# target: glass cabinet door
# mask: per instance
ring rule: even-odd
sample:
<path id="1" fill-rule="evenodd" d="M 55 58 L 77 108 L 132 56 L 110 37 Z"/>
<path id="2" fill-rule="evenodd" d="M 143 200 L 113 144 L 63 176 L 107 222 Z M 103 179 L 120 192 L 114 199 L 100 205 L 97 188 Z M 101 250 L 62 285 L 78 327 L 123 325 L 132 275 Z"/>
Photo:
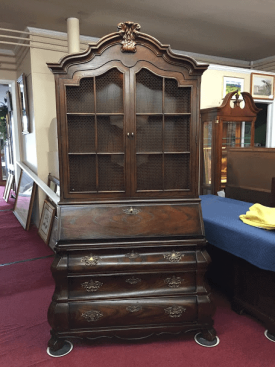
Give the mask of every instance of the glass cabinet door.
<path id="1" fill-rule="evenodd" d="M 125 192 L 125 150 L 124 127 L 124 100 L 123 96 L 124 74 L 115 67 L 100 75 L 92 77 L 82 78 L 79 86 L 66 86 L 66 91 L 68 146 L 68 164 L 69 168 L 68 183 L 68 189 L 69 193 L 96 193 Z"/>
<path id="2" fill-rule="evenodd" d="M 136 108 L 135 115 L 136 141 L 135 160 L 136 164 L 135 179 L 135 193 L 142 195 L 147 192 L 160 192 L 165 193 L 175 191 L 190 191 L 190 132 L 191 110 L 191 87 L 179 87 L 176 79 L 159 76 L 145 68 L 136 73 L 136 91 L 135 104 Z"/>
<path id="3" fill-rule="evenodd" d="M 203 122 L 203 158 L 202 156 L 203 162 L 203 170 L 202 174 L 203 186 L 203 194 L 210 194 L 211 192 L 212 174 L 212 138 L 213 134 L 212 129 L 212 121 L 205 121 L 207 122 Z"/>
<path id="4" fill-rule="evenodd" d="M 118 68 L 114 67 L 99 75 L 91 77 L 82 77 L 78 86 L 72 85 L 66 85 L 66 113 L 68 176 L 67 181 L 68 197 L 87 197 L 92 194 L 99 194 L 104 197 L 110 193 L 118 193 L 118 196 L 145 196 L 149 194 L 158 192 L 164 196 L 169 192 L 177 194 L 191 192 L 191 153 L 190 140 L 191 108 L 191 86 L 179 86 L 176 79 L 157 75 L 145 67 L 136 73 L 126 70 L 124 74 Z M 135 107 L 125 109 L 127 104 Z M 130 80 L 134 80 L 131 86 Z"/>
<path id="5" fill-rule="evenodd" d="M 227 181 L 227 149 L 231 147 L 246 147 L 251 145 L 251 121 L 244 121 L 240 122 L 232 121 L 223 121 L 222 128 L 222 145 L 221 150 L 222 148 L 221 161 L 221 183 L 224 187 Z"/>

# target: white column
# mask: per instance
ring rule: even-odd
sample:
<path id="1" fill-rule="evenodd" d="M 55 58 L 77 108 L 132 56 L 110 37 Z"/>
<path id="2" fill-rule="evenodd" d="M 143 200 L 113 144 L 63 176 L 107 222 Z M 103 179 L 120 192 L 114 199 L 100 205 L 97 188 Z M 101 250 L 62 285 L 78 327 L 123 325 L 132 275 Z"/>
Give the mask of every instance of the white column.
<path id="1" fill-rule="evenodd" d="M 267 116 L 267 122 L 266 141 L 266 147 L 269 148 L 274 148 L 275 146 L 275 113 L 274 102 L 269 104 L 268 103 Z"/>
<path id="2" fill-rule="evenodd" d="M 67 18 L 67 27 L 68 47 L 68 51 L 70 55 L 72 53 L 76 53 L 80 52 L 80 40 L 79 23 L 79 19 L 75 18 Z"/>

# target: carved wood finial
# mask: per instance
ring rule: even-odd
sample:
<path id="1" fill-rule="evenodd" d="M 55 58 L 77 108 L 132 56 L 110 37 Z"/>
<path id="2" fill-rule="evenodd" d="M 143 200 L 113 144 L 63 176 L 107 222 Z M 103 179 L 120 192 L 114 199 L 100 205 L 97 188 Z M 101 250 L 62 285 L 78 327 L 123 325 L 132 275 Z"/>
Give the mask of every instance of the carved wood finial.
<path id="1" fill-rule="evenodd" d="M 240 103 L 244 100 L 240 99 L 240 95 L 237 89 L 234 96 L 235 96 L 235 99 L 231 98 L 233 99 L 234 107 L 234 108 L 239 107 L 240 107 Z"/>
<path id="2" fill-rule="evenodd" d="M 118 30 L 120 34 L 121 34 L 123 38 L 121 51 L 124 52 L 136 52 L 136 49 L 135 36 L 139 34 L 140 26 L 138 23 L 136 23 L 128 21 L 128 22 L 118 24 Z"/>

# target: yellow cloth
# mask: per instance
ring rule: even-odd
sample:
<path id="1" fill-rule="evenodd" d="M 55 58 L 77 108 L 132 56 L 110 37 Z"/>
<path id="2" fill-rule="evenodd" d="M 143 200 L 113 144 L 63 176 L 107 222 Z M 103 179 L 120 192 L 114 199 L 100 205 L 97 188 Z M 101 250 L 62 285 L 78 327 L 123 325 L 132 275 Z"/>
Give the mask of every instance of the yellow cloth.
<path id="1" fill-rule="evenodd" d="M 272 208 L 264 206 L 260 204 L 254 204 L 254 205 L 250 207 L 246 214 L 240 215 L 239 218 L 245 223 L 249 225 L 269 230 L 274 230 L 275 228 L 275 208 Z"/>

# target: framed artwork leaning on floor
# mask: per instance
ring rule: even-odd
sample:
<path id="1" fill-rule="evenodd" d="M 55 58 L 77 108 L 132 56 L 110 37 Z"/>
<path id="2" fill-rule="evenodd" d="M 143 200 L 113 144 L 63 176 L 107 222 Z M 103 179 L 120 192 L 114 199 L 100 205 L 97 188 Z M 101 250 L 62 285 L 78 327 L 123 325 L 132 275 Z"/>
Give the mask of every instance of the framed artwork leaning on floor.
<path id="1" fill-rule="evenodd" d="M 42 212 L 39 225 L 38 232 L 38 233 L 45 243 L 48 244 L 50 239 L 51 231 L 55 215 L 55 209 L 53 205 L 47 200 L 45 200 L 44 203 Z"/>
<path id="2" fill-rule="evenodd" d="M 8 178 L 7 180 L 5 189 L 3 198 L 7 203 L 9 200 L 9 198 L 11 189 L 14 179 L 14 175 L 11 173 L 9 173 Z"/>
<path id="3" fill-rule="evenodd" d="M 13 213 L 19 221 L 25 230 L 28 230 L 30 225 L 32 209 L 37 185 L 34 181 L 26 172 L 21 169 L 21 170 L 16 197 L 14 209 Z"/>

